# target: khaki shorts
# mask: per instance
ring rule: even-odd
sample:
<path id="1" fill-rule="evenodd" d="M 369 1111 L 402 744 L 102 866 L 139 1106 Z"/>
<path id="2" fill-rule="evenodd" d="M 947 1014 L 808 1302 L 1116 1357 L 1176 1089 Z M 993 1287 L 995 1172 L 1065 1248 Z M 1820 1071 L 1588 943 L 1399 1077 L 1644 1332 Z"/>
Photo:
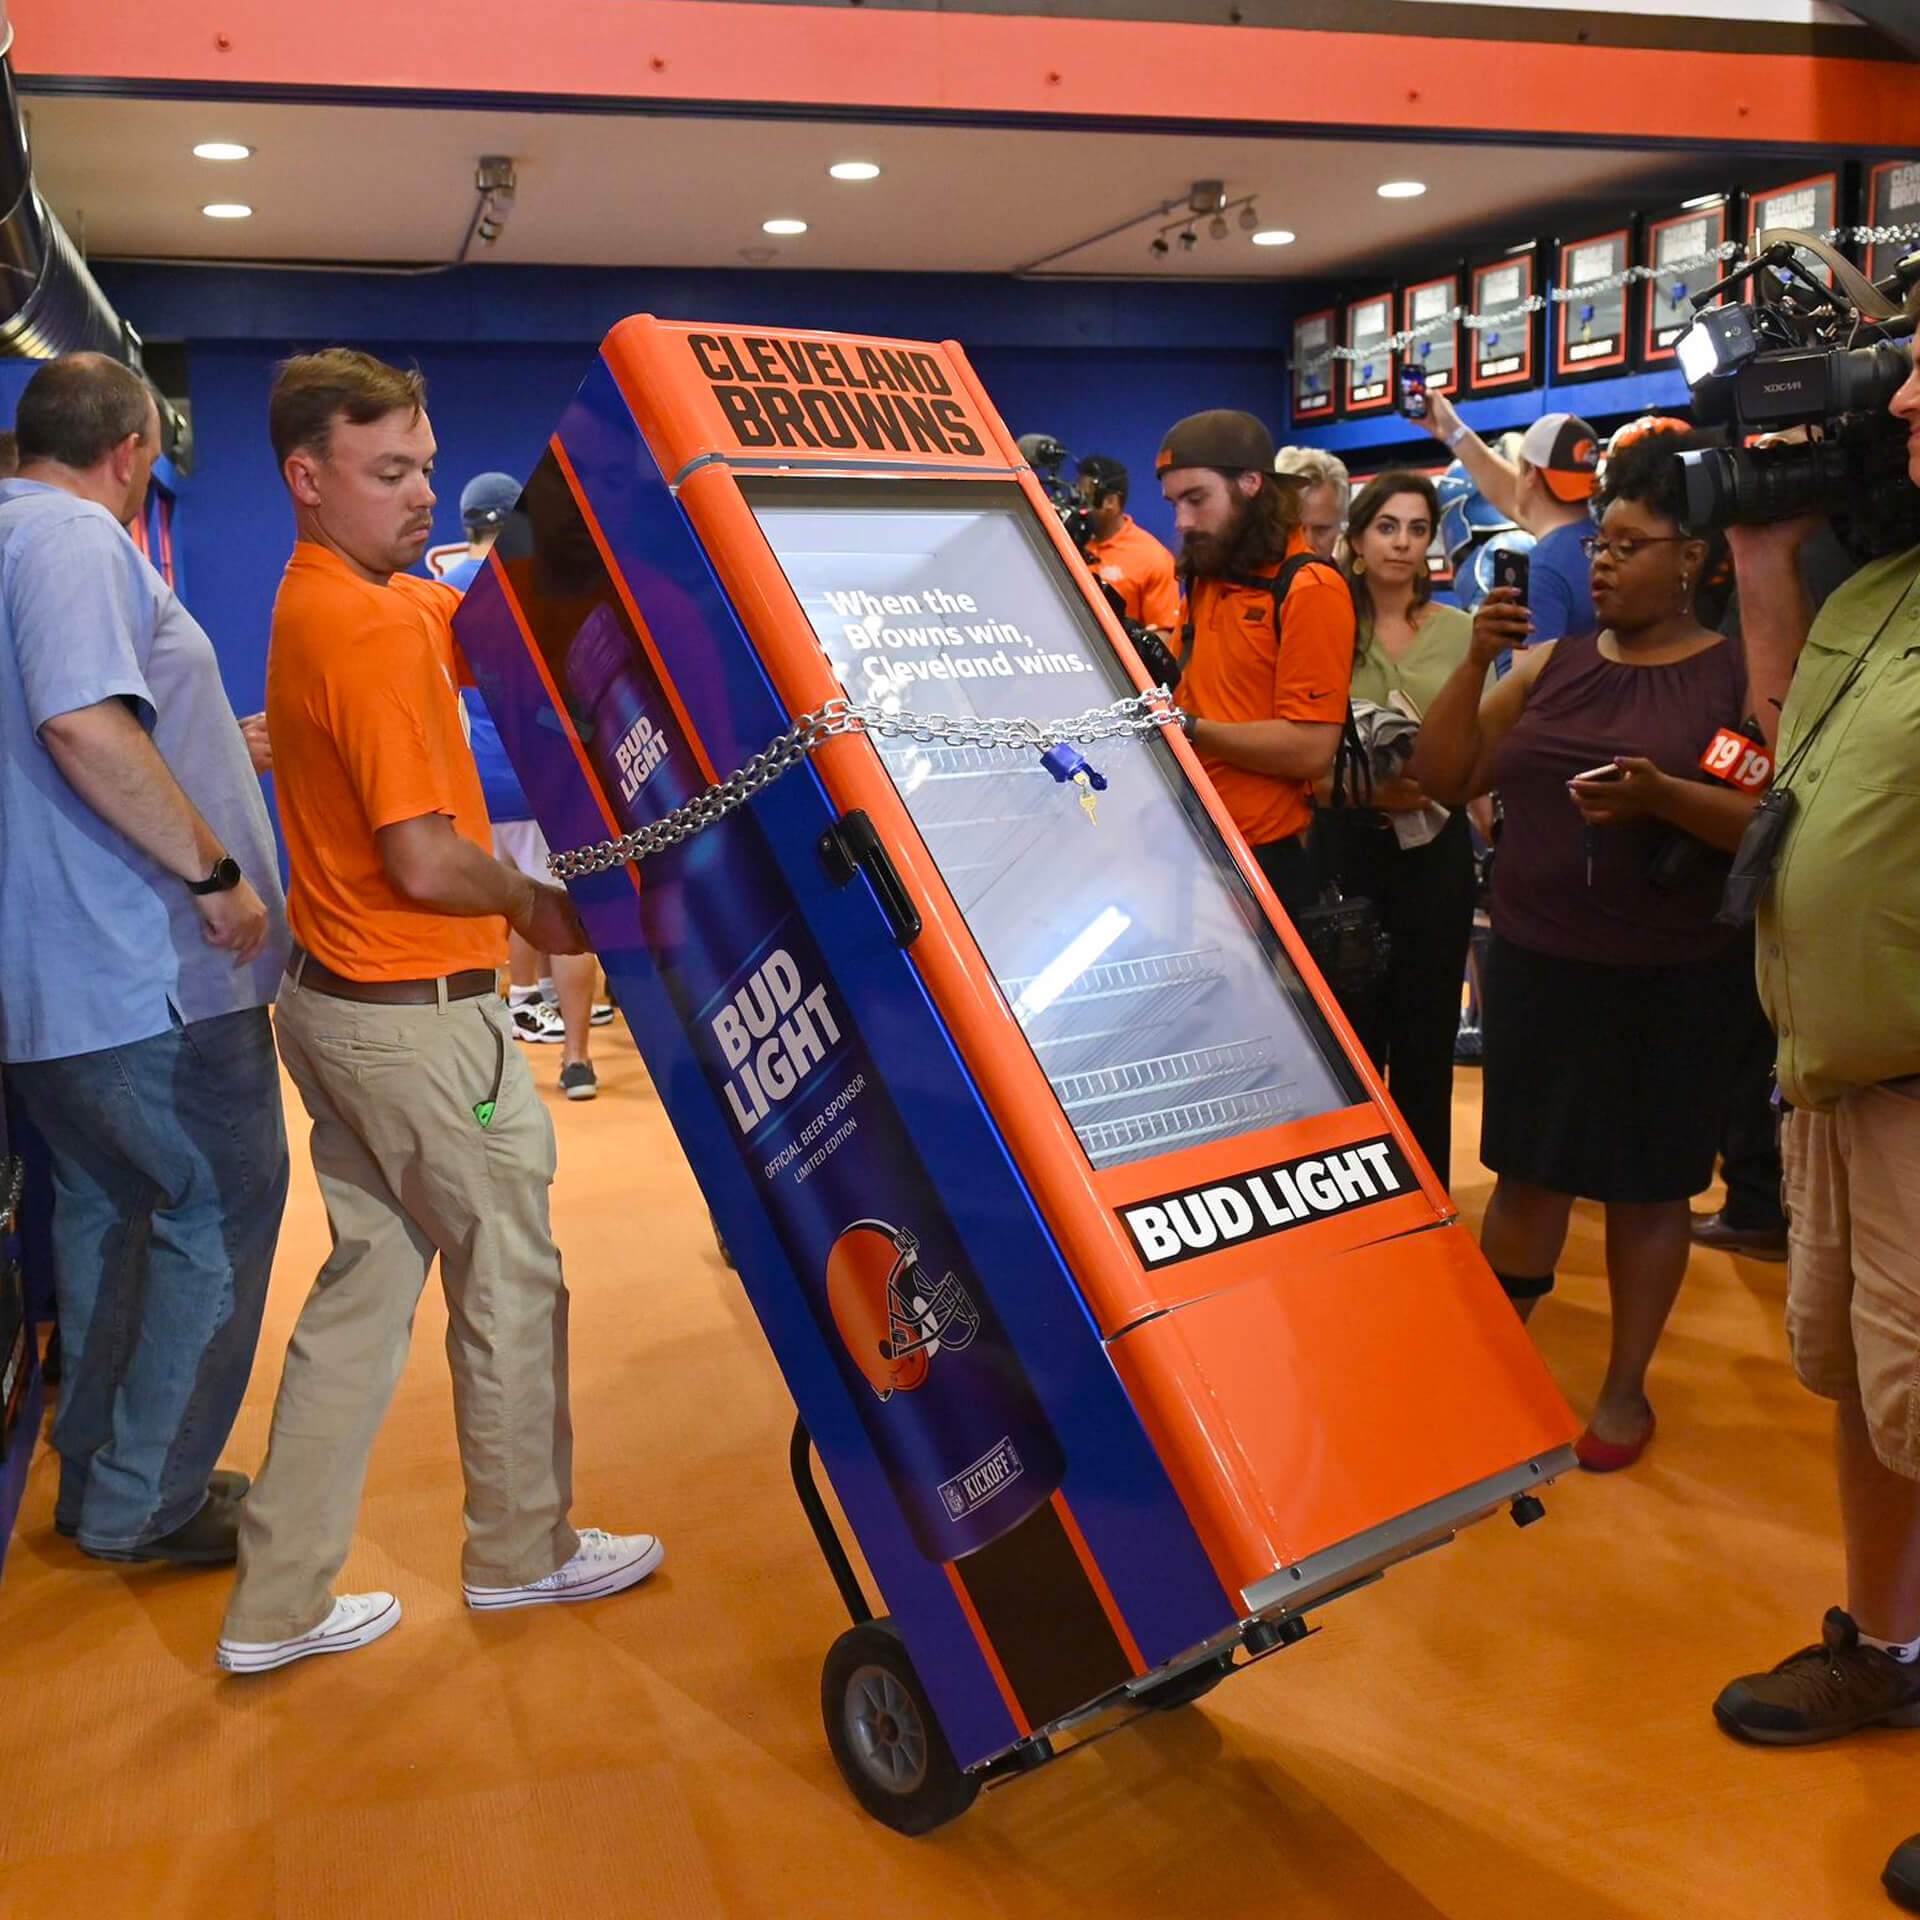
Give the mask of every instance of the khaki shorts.
<path id="1" fill-rule="evenodd" d="M 495 857 L 526 876 L 544 884 L 553 884 L 553 876 L 548 865 L 550 856 L 548 845 L 537 822 L 526 820 L 494 824 L 492 828 Z"/>
<path id="2" fill-rule="evenodd" d="M 1787 1116 L 1781 1139 L 1790 1250 L 1787 1322 L 1795 1372 L 1810 1391 L 1836 1401 L 1859 1395 L 1878 1456 L 1891 1471 L 1920 1480 L 1920 1085 L 1909 1082 L 1851 1090 L 1831 1112 L 1794 1111 Z"/>

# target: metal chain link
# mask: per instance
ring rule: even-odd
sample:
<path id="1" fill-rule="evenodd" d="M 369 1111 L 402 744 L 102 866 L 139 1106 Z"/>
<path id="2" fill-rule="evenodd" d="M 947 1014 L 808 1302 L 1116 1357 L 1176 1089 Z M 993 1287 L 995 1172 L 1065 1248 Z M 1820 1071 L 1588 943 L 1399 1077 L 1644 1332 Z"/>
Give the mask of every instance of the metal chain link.
<path id="1" fill-rule="evenodd" d="M 650 825 L 618 837 L 550 856 L 550 871 L 561 880 L 595 874 L 663 852 L 731 814 L 829 740 L 857 733 L 905 739 L 921 744 L 958 747 L 973 746 L 1040 752 L 1065 743 L 1085 744 L 1122 737 L 1144 737 L 1181 721 L 1168 688 L 1161 687 L 1064 719 L 1043 722 L 1027 719 L 891 711 L 838 697 L 801 718 L 728 777 Z"/>
<path id="2" fill-rule="evenodd" d="M 23 1195 L 25 1178 L 25 1163 L 23 1158 L 14 1155 L 4 1165 L 4 1179 L 0 1179 L 0 1224 L 12 1220 L 17 1213 Z"/>
<path id="3" fill-rule="evenodd" d="M 1330 361 L 1358 362 L 1371 359 L 1382 353 L 1402 353 L 1416 341 L 1455 326 L 1476 332 L 1546 310 L 1552 304 L 1568 304 L 1644 281 L 1689 273 L 1696 268 L 1746 255 L 1744 242 L 1727 241 L 1707 253 L 1652 266 L 1634 265 L 1612 275 L 1571 288 L 1557 286 L 1490 315 L 1475 314 L 1458 305 L 1398 333 L 1382 336 L 1362 349 L 1333 344 L 1302 362 L 1311 367 Z M 1848 242 L 1873 246 L 1920 241 L 1920 224 L 1899 226 L 1830 229 L 1822 236 L 1830 243 Z"/>

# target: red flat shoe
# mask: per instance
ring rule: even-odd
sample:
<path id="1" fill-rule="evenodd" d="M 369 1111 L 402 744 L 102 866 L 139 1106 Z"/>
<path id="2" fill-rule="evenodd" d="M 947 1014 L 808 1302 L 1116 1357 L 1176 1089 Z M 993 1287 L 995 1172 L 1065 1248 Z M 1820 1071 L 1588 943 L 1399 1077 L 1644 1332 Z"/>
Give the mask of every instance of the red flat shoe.
<path id="1" fill-rule="evenodd" d="M 1657 1422 L 1654 1410 L 1649 1406 L 1646 1426 L 1636 1441 L 1625 1443 L 1611 1442 L 1598 1437 L 1588 1427 L 1573 1444 L 1577 1463 L 1582 1469 L 1596 1473 L 1611 1473 L 1629 1468 L 1639 1461 L 1653 1438 Z"/>

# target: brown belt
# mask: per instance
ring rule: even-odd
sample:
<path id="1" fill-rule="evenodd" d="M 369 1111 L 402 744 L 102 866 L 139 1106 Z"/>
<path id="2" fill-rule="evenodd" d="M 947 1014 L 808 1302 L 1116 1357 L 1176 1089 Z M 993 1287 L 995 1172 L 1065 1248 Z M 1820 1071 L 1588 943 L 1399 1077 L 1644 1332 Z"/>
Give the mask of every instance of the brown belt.
<path id="1" fill-rule="evenodd" d="M 391 1005 L 438 1004 L 441 981 L 435 978 L 389 981 L 357 981 L 335 973 L 297 944 L 293 945 L 286 974 L 296 987 L 334 998 L 370 1004 Z M 497 973 L 491 969 L 470 969 L 444 976 L 445 997 L 448 1001 L 463 1000 L 498 991 Z"/>

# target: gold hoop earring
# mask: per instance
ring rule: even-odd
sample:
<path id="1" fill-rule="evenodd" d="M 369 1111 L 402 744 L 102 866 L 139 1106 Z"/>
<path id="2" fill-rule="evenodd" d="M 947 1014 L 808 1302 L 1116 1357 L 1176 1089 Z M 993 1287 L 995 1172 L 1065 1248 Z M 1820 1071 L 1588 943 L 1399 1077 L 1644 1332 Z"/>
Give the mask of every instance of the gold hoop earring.
<path id="1" fill-rule="evenodd" d="M 1366 564 L 1362 555 L 1354 554 L 1352 562 L 1352 570 L 1356 576 L 1364 576 L 1366 569 Z"/>

